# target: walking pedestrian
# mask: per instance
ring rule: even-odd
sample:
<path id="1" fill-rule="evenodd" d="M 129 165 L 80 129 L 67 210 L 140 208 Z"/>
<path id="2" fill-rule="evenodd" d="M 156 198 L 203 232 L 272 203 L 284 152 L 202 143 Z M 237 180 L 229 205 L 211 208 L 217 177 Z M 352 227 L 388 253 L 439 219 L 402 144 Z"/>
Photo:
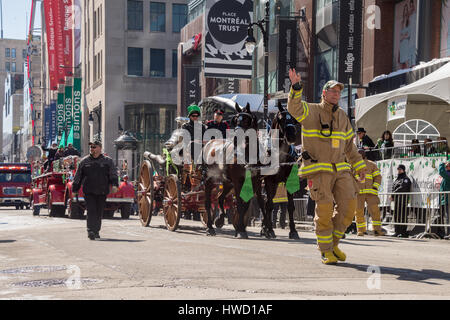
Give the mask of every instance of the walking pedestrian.
<path id="1" fill-rule="evenodd" d="M 357 133 L 359 142 L 358 143 L 358 149 L 364 149 L 366 152 L 367 159 L 371 160 L 372 161 L 377 161 L 376 156 L 371 150 L 376 147 L 375 146 L 374 142 L 372 140 L 366 133 L 365 129 L 363 128 L 358 128 Z"/>
<path id="2" fill-rule="evenodd" d="M 391 199 L 394 203 L 394 212 L 395 232 L 394 237 L 399 237 L 408 238 L 407 225 L 403 224 L 407 222 L 408 212 L 408 195 L 403 194 L 401 195 L 393 195 Z M 398 175 L 396 180 L 394 181 L 392 189 L 393 193 L 406 193 L 411 192 L 411 181 L 407 175 L 405 171 L 406 169 L 404 165 L 400 164 L 397 168 Z M 401 225 L 396 223 L 404 223 Z"/>
<path id="3" fill-rule="evenodd" d="M 375 236 L 384 236 L 385 234 L 381 228 L 381 214 L 378 205 L 380 201 L 378 197 L 378 191 L 381 181 L 381 175 L 376 163 L 373 162 L 367 159 L 364 150 L 359 150 L 365 162 L 367 170 L 365 180 L 358 181 L 359 191 L 357 198 L 357 208 L 355 212 L 356 217 L 357 235 L 362 237 L 366 233 L 367 227 L 364 211 L 366 203 L 370 215 L 372 219 L 372 223 Z M 359 180 L 359 175 L 357 174 L 354 176 Z"/>
<path id="4" fill-rule="evenodd" d="M 286 186 L 285 188 L 285 183 L 281 182 L 280 182 L 277 189 L 275 196 L 273 199 L 273 204 L 274 204 L 272 212 L 272 219 L 274 228 L 276 228 L 276 225 L 278 212 L 280 212 L 279 225 L 281 229 L 285 229 L 286 223 L 287 201 L 288 203 L 287 193 Z"/>
<path id="5" fill-rule="evenodd" d="M 440 186 L 440 192 L 450 191 L 450 160 L 445 163 L 441 163 L 439 166 L 439 175 L 443 178 Z M 450 222 L 450 194 L 442 194 L 441 199 L 441 210 L 442 214 L 441 217 L 444 218 L 445 216 L 445 221 L 443 218 L 443 222 L 448 225 Z M 445 231 L 445 239 L 450 240 L 450 228 L 446 226 Z"/>
<path id="6" fill-rule="evenodd" d="M 118 179 L 117 170 L 112 159 L 106 156 L 102 152 L 102 144 L 99 140 L 89 143 L 90 150 L 90 154 L 81 160 L 75 175 L 72 188 L 74 194 L 76 197 L 82 185 L 87 209 L 87 226 L 88 236 L 90 240 L 101 239 L 99 234 L 101 227 L 101 222 L 107 195 L 110 193 L 115 193 L 118 189 Z M 112 186 L 111 191 L 109 186 Z"/>
<path id="7" fill-rule="evenodd" d="M 351 224 L 356 207 L 356 200 L 358 188 L 351 173 L 352 169 L 359 174 L 361 179 L 365 178 L 366 166 L 353 141 L 354 132 L 347 115 L 338 105 L 344 85 L 334 80 L 328 81 L 323 87 L 321 103 L 315 104 L 302 101 L 302 91 L 301 76 L 293 68 L 288 73 L 292 84 L 288 100 L 288 111 L 302 126 L 302 164 L 298 174 L 307 179 L 311 197 L 316 203 L 314 223 L 318 246 L 322 256 L 322 264 L 335 264 L 339 261 L 346 261 L 346 254 L 337 247 L 347 228 Z M 334 201 L 337 205 L 334 215 Z"/>

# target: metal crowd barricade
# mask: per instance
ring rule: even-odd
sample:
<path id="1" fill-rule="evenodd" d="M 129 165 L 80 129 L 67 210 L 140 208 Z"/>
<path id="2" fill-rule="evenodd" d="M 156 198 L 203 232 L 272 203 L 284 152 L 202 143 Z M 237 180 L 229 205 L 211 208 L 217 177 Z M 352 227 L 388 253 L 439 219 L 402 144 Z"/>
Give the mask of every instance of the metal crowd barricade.
<path id="1" fill-rule="evenodd" d="M 427 157 L 449 156 L 449 148 L 446 140 L 442 140 L 429 143 L 410 144 L 410 145 L 385 148 L 377 149 L 366 150 L 366 154 L 369 158 L 377 160 L 396 159 L 412 158 L 424 156 Z"/>
<path id="2" fill-rule="evenodd" d="M 308 198 L 294 198 L 294 204 L 295 208 L 294 213 L 294 221 L 300 223 L 313 225 L 313 216 L 308 216 L 307 214 L 307 210 Z"/>
<path id="3" fill-rule="evenodd" d="M 449 234 L 450 228 L 449 209 L 450 195 L 450 191 L 444 192 L 432 192 L 422 193 L 418 192 L 402 193 L 379 193 L 380 203 L 380 208 L 383 225 L 391 225 L 420 226 L 425 227 L 423 232 L 413 237 L 420 238 L 426 237 L 440 239 L 439 235 L 432 231 L 432 227 L 437 227 L 441 228 L 441 233 Z"/>

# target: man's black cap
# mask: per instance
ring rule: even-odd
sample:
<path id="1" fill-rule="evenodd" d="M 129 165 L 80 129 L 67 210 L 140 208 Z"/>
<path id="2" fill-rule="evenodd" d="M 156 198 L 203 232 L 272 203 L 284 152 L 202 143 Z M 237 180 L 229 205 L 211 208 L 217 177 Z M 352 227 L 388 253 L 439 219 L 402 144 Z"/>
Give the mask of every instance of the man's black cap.
<path id="1" fill-rule="evenodd" d="M 101 147 L 102 147 L 102 145 L 101 141 L 97 140 L 96 140 L 92 142 L 89 142 L 89 146 L 92 145 L 97 145 Z"/>
<path id="2" fill-rule="evenodd" d="M 215 113 L 224 114 L 224 112 L 223 108 L 215 108 L 214 111 Z"/>
<path id="3" fill-rule="evenodd" d="M 403 169 L 401 170 L 406 171 L 406 167 L 404 165 L 400 164 L 397 168 L 398 169 Z"/>
<path id="4" fill-rule="evenodd" d="M 357 133 L 364 132 L 362 133 L 366 133 L 365 129 L 363 128 L 358 128 Z"/>

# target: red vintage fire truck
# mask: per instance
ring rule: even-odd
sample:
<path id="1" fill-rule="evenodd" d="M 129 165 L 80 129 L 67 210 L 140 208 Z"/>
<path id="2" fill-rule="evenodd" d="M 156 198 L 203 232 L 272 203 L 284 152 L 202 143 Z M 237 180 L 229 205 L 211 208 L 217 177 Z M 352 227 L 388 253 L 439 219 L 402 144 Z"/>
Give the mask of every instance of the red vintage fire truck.
<path id="1" fill-rule="evenodd" d="M 72 184 L 80 158 L 76 156 L 69 156 L 52 162 L 48 171 L 38 176 L 33 178 L 33 186 L 31 200 L 31 207 L 33 211 L 33 215 L 39 215 L 41 208 L 47 208 L 50 216 L 64 216 L 67 208 L 68 217 L 72 219 L 79 219 L 83 218 L 85 209 L 85 203 L 82 188 L 79 190 L 78 197 L 75 197 L 72 192 Z M 135 196 L 135 191 L 133 185 L 127 181 L 129 179 L 124 179 L 119 185 L 118 191 L 108 195 L 106 205 L 104 211 L 104 217 L 112 217 L 115 211 L 120 210 L 122 219 L 128 219 L 130 215 Z"/>
<path id="2" fill-rule="evenodd" d="M 31 164 L 27 163 L 0 163 L 0 206 L 15 206 L 17 209 L 30 208 L 31 181 Z"/>

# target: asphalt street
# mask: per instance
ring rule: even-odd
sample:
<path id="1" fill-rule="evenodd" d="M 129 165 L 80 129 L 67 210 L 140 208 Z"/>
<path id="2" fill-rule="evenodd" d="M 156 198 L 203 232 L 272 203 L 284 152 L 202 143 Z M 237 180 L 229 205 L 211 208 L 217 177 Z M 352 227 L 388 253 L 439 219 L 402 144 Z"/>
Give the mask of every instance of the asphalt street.
<path id="1" fill-rule="evenodd" d="M 347 261 L 332 267 L 321 264 L 314 233 L 310 231 L 299 230 L 301 240 L 289 240 L 287 230 L 275 229 L 278 239 L 270 240 L 259 237 L 259 227 L 249 227 L 249 240 L 235 239 L 232 225 L 226 225 L 213 237 L 207 237 L 201 222 L 181 219 L 179 231 L 171 232 L 165 229 L 163 217 L 153 217 L 149 228 L 142 227 L 137 217 L 133 216 L 128 220 L 121 220 L 117 212 L 114 219 L 103 220 L 100 241 L 92 241 L 87 238 L 86 221 L 48 217 L 47 210 L 42 210 L 41 216 L 33 217 L 30 210 L 18 210 L 2 208 L 0 212 L 0 299 L 349 299 L 450 299 L 450 242 L 445 240 L 380 238 L 369 235 L 361 238 L 349 234 L 340 247 L 347 255 Z"/>

